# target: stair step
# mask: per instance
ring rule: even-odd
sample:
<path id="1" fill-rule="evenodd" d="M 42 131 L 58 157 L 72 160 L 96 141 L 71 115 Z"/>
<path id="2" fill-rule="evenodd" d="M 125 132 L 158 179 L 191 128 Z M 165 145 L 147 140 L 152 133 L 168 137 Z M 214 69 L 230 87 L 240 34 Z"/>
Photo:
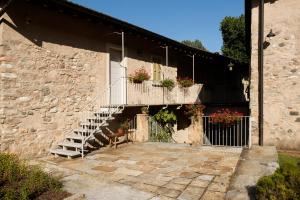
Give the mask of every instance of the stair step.
<path id="1" fill-rule="evenodd" d="M 89 143 L 85 143 L 88 138 L 96 141 L 101 145 L 105 145 L 101 141 L 97 141 L 97 139 L 94 134 L 99 133 L 105 138 L 109 139 L 106 134 L 102 133 L 103 128 L 106 128 L 106 126 L 109 126 L 109 120 L 115 120 L 115 114 L 121 114 L 124 109 L 124 105 L 110 105 L 106 106 L 101 106 L 96 112 L 94 111 L 88 113 L 89 115 L 84 122 L 81 122 L 79 128 L 74 130 L 74 133 L 66 136 L 64 141 L 60 142 L 57 149 L 50 150 L 51 153 L 56 155 L 66 156 L 70 158 L 81 155 L 81 152 L 89 153 L 88 148 Z M 85 148 L 81 150 L 82 146 L 82 141 L 84 142 Z M 74 150 L 71 149 L 74 148 Z"/>
<path id="2" fill-rule="evenodd" d="M 66 142 L 62 142 L 57 145 L 61 146 L 70 147 L 76 148 L 80 148 L 81 149 L 82 148 L 82 144 L 80 143 L 70 142 L 64 141 Z"/>
<path id="3" fill-rule="evenodd" d="M 88 129 L 74 129 L 74 132 L 89 133 L 90 133 L 92 132 Z"/>
<path id="4" fill-rule="evenodd" d="M 96 123 L 100 123 L 101 120 L 101 122 L 106 120 L 107 118 L 108 117 L 103 118 L 95 117 L 90 117 L 86 119 L 88 120 L 86 121 L 100 121 L 98 122 L 93 122 Z"/>
<path id="5" fill-rule="evenodd" d="M 68 150 L 58 149 L 53 149 L 49 151 L 53 154 L 62 155 L 70 157 L 80 156 L 81 154 L 80 152 Z"/>
<path id="6" fill-rule="evenodd" d="M 81 140 L 85 137 L 79 135 L 73 134 L 71 135 L 66 136 L 67 139 L 72 139 Z"/>
<path id="7" fill-rule="evenodd" d="M 107 120 L 112 120 L 116 118 L 114 117 L 109 115 L 105 116 L 99 116 L 100 114 L 95 113 L 95 116 L 97 117 L 90 117 L 87 119 L 92 119 Z"/>
<path id="8" fill-rule="evenodd" d="M 81 122 L 80 125 L 83 126 L 99 126 L 99 124 L 97 123 L 85 122 Z"/>

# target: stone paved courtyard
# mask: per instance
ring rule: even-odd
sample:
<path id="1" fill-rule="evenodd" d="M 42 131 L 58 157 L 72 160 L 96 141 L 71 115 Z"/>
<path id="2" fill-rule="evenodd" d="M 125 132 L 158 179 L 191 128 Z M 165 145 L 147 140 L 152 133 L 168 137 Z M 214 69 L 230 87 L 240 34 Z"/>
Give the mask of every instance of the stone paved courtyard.
<path id="1" fill-rule="evenodd" d="M 52 157 L 38 161 L 43 165 L 45 169 L 63 178 L 65 189 L 73 194 L 77 193 L 84 194 L 86 199 L 113 199 L 161 200 L 178 199 L 183 200 L 206 199 L 211 200 L 216 199 L 224 199 L 226 191 L 229 185 L 230 179 L 235 169 L 241 153 L 241 149 L 237 148 L 199 147 L 192 147 L 186 145 L 155 143 L 137 143 L 133 144 L 122 145 L 117 149 L 103 149 L 86 156 L 84 159 L 79 158 L 72 160 Z"/>

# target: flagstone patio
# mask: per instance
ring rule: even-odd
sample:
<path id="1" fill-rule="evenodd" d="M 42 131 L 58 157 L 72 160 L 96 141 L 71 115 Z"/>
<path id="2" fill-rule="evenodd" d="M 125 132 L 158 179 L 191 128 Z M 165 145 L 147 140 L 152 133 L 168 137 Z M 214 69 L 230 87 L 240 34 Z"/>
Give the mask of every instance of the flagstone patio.
<path id="1" fill-rule="evenodd" d="M 77 193 L 84 194 L 85 198 L 93 200 L 104 199 L 112 200 L 116 199 L 141 200 L 159 200 L 178 199 L 182 200 L 207 199 L 211 200 L 216 199 L 224 199 L 227 188 L 240 156 L 242 150 L 238 148 L 208 147 L 194 147 L 187 145 L 155 143 L 138 143 L 134 144 L 122 145 L 117 149 L 103 149 L 87 156 L 83 159 L 79 158 L 74 160 L 70 160 L 59 158 L 51 158 L 39 160 L 45 169 L 53 173 L 62 177 L 66 190 L 72 193 Z"/>

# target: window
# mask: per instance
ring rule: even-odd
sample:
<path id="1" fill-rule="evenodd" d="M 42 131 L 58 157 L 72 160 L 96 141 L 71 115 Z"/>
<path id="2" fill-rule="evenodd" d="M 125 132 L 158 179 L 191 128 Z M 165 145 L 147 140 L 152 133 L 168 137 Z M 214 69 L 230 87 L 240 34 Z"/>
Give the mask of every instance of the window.
<path id="1" fill-rule="evenodd" d="M 161 81 L 161 68 L 160 59 L 158 58 L 153 58 L 153 71 L 152 69 L 153 75 L 153 81 L 157 82 Z"/>

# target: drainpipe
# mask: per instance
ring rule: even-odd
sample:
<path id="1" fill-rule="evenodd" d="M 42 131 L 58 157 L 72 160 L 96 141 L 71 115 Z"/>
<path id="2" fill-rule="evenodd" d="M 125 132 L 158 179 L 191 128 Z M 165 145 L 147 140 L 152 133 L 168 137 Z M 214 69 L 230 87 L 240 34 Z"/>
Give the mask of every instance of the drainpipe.
<path id="1" fill-rule="evenodd" d="M 263 85 L 264 85 L 263 78 L 264 57 L 264 50 L 263 46 L 264 40 L 264 0 L 259 0 L 259 20 L 258 47 L 258 77 L 258 86 L 259 91 L 258 95 L 259 107 L 259 145 L 262 146 L 264 145 L 264 131 L 263 127 L 264 123 L 264 105 L 263 107 L 264 102 L 264 98 L 263 94 L 264 90 Z"/>
<path id="2" fill-rule="evenodd" d="M 123 103 L 127 104 L 127 66 L 124 66 L 124 73 L 125 91 L 124 93 L 126 94 L 124 94 L 125 102 Z M 124 33 L 123 30 L 121 34 L 122 40 L 122 61 L 124 65 L 125 53 L 125 42 Z"/>
<path id="3" fill-rule="evenodd" d="M 192 61 L 193 63 L 192 62 L 193 72 L 193 83 L 195 83 L 195 56 L 193 53 L 192 57 Z"/>

